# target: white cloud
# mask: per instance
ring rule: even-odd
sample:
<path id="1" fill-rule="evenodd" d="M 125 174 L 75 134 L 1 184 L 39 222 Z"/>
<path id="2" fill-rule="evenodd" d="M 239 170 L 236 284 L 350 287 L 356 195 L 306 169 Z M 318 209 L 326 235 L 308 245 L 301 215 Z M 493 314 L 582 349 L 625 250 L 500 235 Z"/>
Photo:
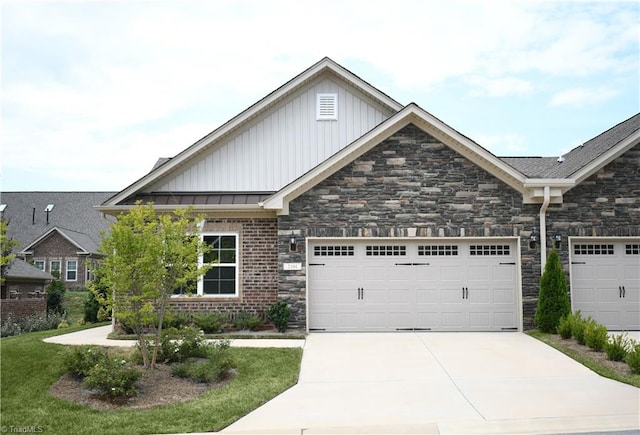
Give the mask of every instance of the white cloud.
<path id="1" fill-rule="evenodd" d="M 548 105 L 552 107 L 573 105 L 574 106 L 595 105 L 613 98 L 620 94 L 620 91 L 619 91 L 605 87 L 603 88 L 594 89 L 574 88 L 558 92 L 553 95 Z"/>
<path id="2" fill-rule="evenodd" d="M 526 96 L 531 94 L 534 90 L 534 86 L 530 81 L 520 79 L 513 77 L 502 77 L 504 78 L 495 79 L 477 78 L 469 80 L 470 84 L 474 87 L 469 91 L 471 96 L 501 97 L 518 96 Z"/>
<path id="3" fill-rule="evenodd" d="M 519 134 L 509 133 L 504 134 L 488 135 L 481 135 L 483 134 L 473 136 L 477 143 L 486 148 L 494 154 L 501 157 L 512 156 L 520 156 L 531 155 L 530 145 L 525 136 Z"/>

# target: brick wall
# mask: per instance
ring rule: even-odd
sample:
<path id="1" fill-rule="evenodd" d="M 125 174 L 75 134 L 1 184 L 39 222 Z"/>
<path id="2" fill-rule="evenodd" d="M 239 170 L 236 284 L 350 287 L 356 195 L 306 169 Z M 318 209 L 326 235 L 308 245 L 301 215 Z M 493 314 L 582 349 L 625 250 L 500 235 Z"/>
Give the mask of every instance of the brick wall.
<path id="1" fill-rule="evenodd" d="M 10 316 L 14 319 L 19 319 L 30 316 L 35 313 L 46 313 L 47 306 L 46 303 L 46 286 L 41 282 L 31 282 L 27 281 L 15 282 L 8 281 L 6 287 L 6 294 L 2 294 L 8 298 L 3 298 L 0 302 L 0 322 Z"/>
<path id="2" fill-rule="evenodd" d="M 57 232 L 53 233 L 36 245 L 33 250 L 33 254 L 27 261 L 40 260 L 45 260 L 45 271 L 50 272 L 50 260 L 59 260 L 61 263 L 61 272 L 60 279 L 65 285 L 66 289 L 82 288 L 86 287 L 86 265 L 87 257 L 83 255 L 78 255 L 79 248 L 71 243 Z M 75 281 L 66 281 L 66 260 L 77 260 L 77 272 Z"/>
<path id="3" fill-rule="evenodd" d="M 245 218 L 241 219 L 208 219 L 204 229 L 205 232 L 213 232 L 238 231 L 240 239 L 240 250 L 239 293 L 238 297 L 228 298 L 206 297 L 175 297 L 171 299 L 171 309 L 178 311 L 202 312 L 215 311 L 228 313 L 232 315 L 241 311 L 249 312 L 254 314 L 263 315 L 270 305 L 277 301 L 277 242 L 276 231 L 277 225 L 275 219 Z"/>

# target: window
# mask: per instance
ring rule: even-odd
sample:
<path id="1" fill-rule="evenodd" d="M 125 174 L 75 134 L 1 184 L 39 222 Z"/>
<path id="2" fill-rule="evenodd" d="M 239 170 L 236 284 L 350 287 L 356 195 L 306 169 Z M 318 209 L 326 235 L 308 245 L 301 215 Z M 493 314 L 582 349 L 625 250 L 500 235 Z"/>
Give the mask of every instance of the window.
<path id="1" fill-rule="evenodd" d="M 487 256 L 506 255 L 510 255 L 510 249 L 509 245 L 470 245 L 470 256 Z"/>
<path id="2" fill-rule="evenodd" d="M 640 244 L 626 244 L 625 249 L 626 247 L 626 251 L 625 251 L 627 255 L 640 255 Z"/>
<path id="3" fill-rule="evenodd" d="M 238 294 L 237 290 L 238 272 L 238 248 L 237 246 L 238 238 L 237 234 L 215 234 L 217 235 L 203 234 L 203 241 L 209 245 L 211 250 L 203 257 L 203 263 L 211 265 L 211 267 L 204 276 L 198 286 L 198 294 L 205 296 L 235 296 Z"/>
<path id="4" fill-rule="evenodd" d="M 59 278 L 60 278 L 61 266 L 61 261 L 59 260 L 51 260 L 50 263 L 50 272 L 54 277 Z"/>
<path id="5" fill-rule="evenodd" d="M 325 246 L 314 246 L 314 256 L 354 256 L 354 246 L 334 245 L 329 245 Z"/>
<path id="6" fill-rule="evenodd" d="M 337 102 L 338 94 L 333 94 L 322 93 L 317 95 L 317 105 L 316 120 L 337 120 Z"/>
<path id="7" fill-rule="evenodd" d="M 77 260 L 67 260 L 66 265 L 66 281 L 77 281 L 77 270 L 78 264 Z"/>
<path id="8" fill-rule="evenodd" d="M 43 260 L 34 260 L 34 263 L 33 263 L 35 267 L 43 271 L 45 270 L 45 261 Z"/>
<path id="9" fill-rule="evenodd" d="M 373 245 L 371 246 L 366 246 L 366 256 L 406 256 L 406 246 L 388 245 Z"/>
<path id="10" fill-rule="evenodd" d="M 574 247 L 574 254 L 579 255 L 614 255 L 614 244 L 575 244 Z"/>
<path id="11" fill-rule="evenodd" d="M 418 245 L 418 256 L 458 256 L 458 245 Z"/>

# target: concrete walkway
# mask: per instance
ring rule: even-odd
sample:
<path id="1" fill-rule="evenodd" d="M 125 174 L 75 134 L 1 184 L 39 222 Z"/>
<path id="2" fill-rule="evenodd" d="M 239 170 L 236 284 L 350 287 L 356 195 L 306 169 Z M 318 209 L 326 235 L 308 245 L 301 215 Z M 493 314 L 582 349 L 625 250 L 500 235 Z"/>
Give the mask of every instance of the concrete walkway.
<path id="1" fill-rule="evenodd" d="M 44 342 L 68 345 L 92 345 L 107 346 L 132 347 L 136 345 L 137 340 L 115 340 L 106 338 L 112 330 L 112 325 L 107 325 L 99 327 L 87 329 L 67 334 L 60 335 L 44 339 Z M 300 347 L 304 347 L 305 339 L 234 339 L 229 341 L 232 347 L 280 347 L 285 348 Z"/>
<path id="2" fill-rule="evenodd" d="M 640 389 L 603 378 L 552 348 L 522 333 L 363 333 L 359 334 L 312 334 L 307 337 L 299 383 L 290 389 L 222 431 L 228 434 L 260 433 L 265 434 L 361 434 L 403 433 L 422 434 L 530 434 L 567 433 L 640 429 Z"/>

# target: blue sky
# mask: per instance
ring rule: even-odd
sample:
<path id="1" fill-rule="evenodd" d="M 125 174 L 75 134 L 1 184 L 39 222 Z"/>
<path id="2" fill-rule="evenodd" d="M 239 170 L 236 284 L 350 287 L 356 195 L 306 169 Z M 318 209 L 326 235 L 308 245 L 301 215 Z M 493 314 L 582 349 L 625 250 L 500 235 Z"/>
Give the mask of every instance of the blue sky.
<path id="1" fill-rule="evenodd" d="M 58 190 L 121 190 L 149 171 L 158 157 L 173 156 L 327 55 L 402 104 L 413 102 L 499 156 L 558 156 L 640 111 L 640 6 L 639 2 L 527 1 L 376 1 L 325 0 L 316 2 L 264 0 L 248 1 L 51 1 L 3 0 L 1 4 L 2 118 L 0 191 Z"/>

